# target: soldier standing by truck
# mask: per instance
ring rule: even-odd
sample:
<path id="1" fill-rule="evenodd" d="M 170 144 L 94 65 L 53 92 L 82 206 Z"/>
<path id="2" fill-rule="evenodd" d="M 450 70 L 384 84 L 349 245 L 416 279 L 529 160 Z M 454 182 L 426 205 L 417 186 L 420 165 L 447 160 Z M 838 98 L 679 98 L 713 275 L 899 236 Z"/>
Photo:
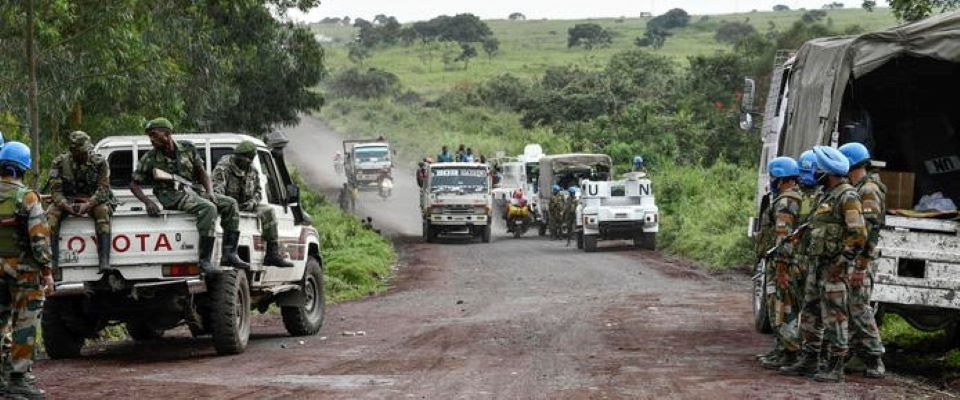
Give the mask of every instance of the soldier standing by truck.
<path id="1" fill-rule="evenodd" d="M 845 179 L 849 169 L 849 160 L 836 149 L 825 146 L 815 146 L 814 151 L 817 158 L 817 168 L 824 172 L 824 190 L 816 210 L 811 217 L 809 254 L 815 261 L 815 269 L 809 273 L 816 275 L 819 300 L 819 310 L 807 299 L 803 314 L 821 314 L 824 329 L 822 338 L 829 342 L 827 366 L 813 375 L 814 380 L 825 382 L 842 382 L 844 378 L 844 366 L 849 347 L 848 326 L 848 270 L 853 268 L 865 245 L 867 233 L 861 203 L 856 191 Z M 810 374 L 818 369 L 821 343 L 815 341 L 822 336 L 816 331 L 816 325 L 805 319 L 801 325 L 803 344 L 802 357 L 792 366 L 788 367 L 785 373 L 796 374 Z"/>
<path id="2" fill-rule="evenodd" d="M 205 274 L 216 274 L 219 270 L 213 266 L 211 259 L 216 238 L 215 225 L 218 214 L 223 232 L 222 254 L 226 262 L 235 268 L 248 269 L 249 265 L 240 258 L 237 253 L 239 237 L 239 215 L 237 202 L 229 197 L 215 194 L 209 177 L 205 170 L 204 163 L 193 145 L 188 142 L 177 142 L 172 139 L 173 127 L 169 120 L 161 117 L 147 122 L 145 130 L 154 148 L 142 156 L 132 179 L 130 190 L 144 204 L 149 215 L 155 217 L 160 215 L 160 208 L 145 195 L 141 187 L 142 182 L 153 184 L 153 192 L 164 208 L 183 211 L 195 215 L 197 219 L 197 228 L 200 236 L 199 251 L 199 265 Z M 204 191 L 202 195 L 182 187 L 178 189 L 175 182 L 156 180 L 153 173 L 158 169 L 180 176 L 187 173 L 186 179 L 203 187 Z"/>
<path id="3" fill-rule="evenodd" d="M 256 213 L 261 226 L 262 239 L 266 244 L 266 251 L 263 261 L 263 265 L 285 268 L 292 268 L 293 264 L 284 260 L 279 251 L 279 237 L 276 217 L 274 209 L 268 205 L 261 204 L 262 194 L 258 172 L 250 167 L 256 154 L 256 145 L 249 141 L 242 141 L 235 149 L 233 154 L 223 156 L 213 171 L 213 190 L 218 195 L 227 196 L 236 200 L 240 211 Z"/>
<path id="4" fill-rule="evenodd" d="M 555 183 L 552 188 L 553 195 L 550 199 L 548 213 L 549 211 L 548 223 L 551 239 L 556 240 L 560 239 L 560 234 L 562 219 L 562 212 L 564 203 L 565 203 L 561 193 L 563 192 L 560 186 Z"/>
<path id="5" fill-rule="evenodd" d="M 576 212 L 579 201 L 577 197 L 578 189 L 576 186 L 572 186 L 567 189 L 569 194 L 563 206 L 562 220 L 561 223 L 566 234 L 567 246 L 569 246 L 575 233 Z"/>
<path id="6" fill-rule="evenodd" d="M 770 320 L 775 336 L 775 346 L 771 356 L 760 358 L 761 365 L 766 368 L 774 369 L 793 364 L 796 360 L 799 344 L 791 330 L 799 316 L 799 294 L 802 289 L 802 284 L 799 278 L 802 274 L 794 254 L 794 239 L 791 234 L 798 228 L 801 211 L 802 195 L 797 186 L 800 171 L 796 161 L 788 157 L 777 157 L 767 165 L 771 181 L 770 188 L 776 196 L 769 209 L 769 220 L 774 223 L 773 236 L 776 244 L 767 264 L 767 275 L 776 284 L 770 316 Z"/>
<path id="7" fill-rule="evenodd" d="M 68 134 L 70 150 L 54 159 L 49 174 L 49 181 L 53 202 L 47 211 L 47 220 L 52 231 L 51 244 L 53 251 L 52 265 L 56 268 L 59 260 L 59 227 L 66 214 L 79 217 L 86 215 L 93 217 L 96 235 L 99 260 L 99 269 L 102 273 L 112 270 L 110 265 L 111 239 L 111 217 L 117 202 L 110 188 L 110 171 L 106 160 L 94 151 L 89 136 L 83 131 L 75 131 Z M 80 204 L 75 208 L 74 203 Z"/>
<path id="8" fill-rule="evenodd" d="M 853 353 L 862 357 L 866 367 L 864 375 L 869 378 L 883 378 L 885 373 L 882 357 L 884 350 L 875 318 L 875 313 L 870 303 L 870 299 L 876 272 L 877 244 L 879 240 L 880 229 L 884 222 L 886 188 L 876 173 L 868 173 L 867 168 L 871 161 L 870 153 L 863 144 L 854 142 L 843 145 L 839 149 L 847 158 L 851 166 L 848 175 L 850 181 L 856 188 L 861 200 L 864 218 L 867 226 L 867 238 L 864 250 L 856 259 L 854 266 L 849 272 L 850 339 Z"/>
<path id="9" fill-rule="evenodd" d="M 35 387 L 25 377 L 33 364 L 35 342 L 45 290 L 53 289 L 53 281 L 50 266 L 51 251 L 48 240 L 50 231 L 38 194 L 21 183 L 23 174 L 31 168 L 30 148 L 20 142 L 9 142 L 0 151 L 0 326 L 6 326 L 12 320 L 11 328 L 13 341 L 9 356 L 11 369 L 8 382 L 3 389 L 3 393 L 12 398 L 44 398 L 45 391 Z"/>

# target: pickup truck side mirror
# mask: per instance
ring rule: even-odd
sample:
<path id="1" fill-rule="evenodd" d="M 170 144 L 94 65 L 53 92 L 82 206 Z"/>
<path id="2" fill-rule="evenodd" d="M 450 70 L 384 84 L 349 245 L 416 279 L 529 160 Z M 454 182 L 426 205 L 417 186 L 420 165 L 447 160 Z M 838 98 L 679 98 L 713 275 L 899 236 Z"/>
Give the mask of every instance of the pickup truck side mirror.
<path id="1" fill-rule="evenodd" d="M 296 184 L 290 183 L 292 184 L 287 185 L 287 195 L 286 204 L 298 204 L 300 200 L 300 193 L 299 188 Z"/>

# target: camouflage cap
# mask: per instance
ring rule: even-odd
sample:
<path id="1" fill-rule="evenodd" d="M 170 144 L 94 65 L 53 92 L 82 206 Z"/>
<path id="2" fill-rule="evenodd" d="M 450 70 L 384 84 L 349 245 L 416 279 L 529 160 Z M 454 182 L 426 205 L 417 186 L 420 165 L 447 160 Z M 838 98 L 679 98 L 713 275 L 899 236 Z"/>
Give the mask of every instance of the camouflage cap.
<path id="1" fill-rule="evenodd" d="M 161 117 L 157 118 L 151 120 L 146 123 L 145 127 L 145 131 L 149 131 L 156 128 L 163 128 L 167 129 L 172 132 L 173 130 L 173 126 L 171 122 L 165 118 Z"/>
<path id="2" fill-rule="evenodd" d="M 256 146 L 253 142 L 249 141 L 243 141 L 236 147 L 234 153 L 240 155 L 250 156 L 252 158 L 255 154 L 256 150 Z"/>
<path id="3" fill-rule="evenodd" d="M 90 140 L 91 140 L 88 134 L 79 130 L 71 132 L 68 136 L 69 144 L 70 148 L 75 149 L 81 149 L 86 148 L 91 146 Z"/>

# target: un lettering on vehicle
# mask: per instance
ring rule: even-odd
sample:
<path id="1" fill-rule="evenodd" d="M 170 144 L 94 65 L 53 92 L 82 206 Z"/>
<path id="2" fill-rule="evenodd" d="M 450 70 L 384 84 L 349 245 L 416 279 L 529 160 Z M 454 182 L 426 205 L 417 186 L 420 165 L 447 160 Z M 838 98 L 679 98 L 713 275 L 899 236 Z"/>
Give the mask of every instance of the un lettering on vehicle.
<path id="1" fill-rule="evenodd" d="M 931 159 L 924 161 L 925 166 L 928 172 L 932 175 L 953 172 L 960 170 L 960 157 L 954 155 Z"/>

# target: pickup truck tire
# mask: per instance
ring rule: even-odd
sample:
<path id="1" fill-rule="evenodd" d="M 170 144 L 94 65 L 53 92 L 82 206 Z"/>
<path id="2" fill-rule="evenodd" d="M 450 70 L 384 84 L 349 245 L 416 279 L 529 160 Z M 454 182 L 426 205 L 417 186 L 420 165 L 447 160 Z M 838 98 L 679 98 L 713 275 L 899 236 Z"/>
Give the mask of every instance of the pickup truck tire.
<path id="1" fill-rule="evenodd" d="M 641 233 L 634 238 L 634 246 L 640 249 L 653 251 L 656 247 L 656 233 Z"/>
<path id="2" fill-rule="evenodd" d="M 238 354 L 243 352 L 247 345 L 250 333 L 251 299 L 247 278 L 245 272 L 234 270 L 223 271 L 212 279 L 213 287 L 210 293 L 210 327 L 216 352 L 221 355 Z"/>
<path id="3" fill-rule="evenodd" d="M 482 230 L 481 235 L 481 239 L 483 243 L 490 243 L 491 239 L 491 234 L 492 229 L 490 224 L 486 224 Z"/>
<path id="4" fill-rule="evenodd" d="M 598 238 L 597 235 L 582 235 L 583 243 L 583 247 L 586 252 L 595 252 L 597 249 L 597 242 Z"/>
<path id="5" fill-rule="evenodd" d="M 294 307 L 281 307 L 282 320 L 287 331 L 293 336 L 315 335 L 321 328 L 324 320 L 325 312 L 324 284 L 323 273 L 319 262 L 310 256 L 306 265 L 303 290 L 305 301 L 304 306 Z"/>
<path id="6" fill-rule="evenodd" d="M 85 341 L 84 336 L 71 328 L 67 318 L 72 315 L 79 315 L 79 308 L 75 298 L 61 298 L 53 297 L 46 300 L 42 313 L 41 326 L 43 334 L 43 340 L 46 352 L 51 359 L 62 359 L 79 357 Z"/>
<path id="7" fill-rule="evenodd" d="M 136 341 L 146 341 L 159 339 L 163 337 L 164 330 L 150 327 L 148 323 L 144 321 L 132 321 L 126 323 L 126 330 L 130 337 Z"/>
<path id="8" fill-rule="evenodd" d="M 754 314 L 755 330 L 760 333 L 769 334 L 773 332 L 769 317 L 766 287 L 766 280 L 765 267 L 763 263 L 758 263 L 754 272 L 758 278 L 753 279 L 753 310 Z"/>

